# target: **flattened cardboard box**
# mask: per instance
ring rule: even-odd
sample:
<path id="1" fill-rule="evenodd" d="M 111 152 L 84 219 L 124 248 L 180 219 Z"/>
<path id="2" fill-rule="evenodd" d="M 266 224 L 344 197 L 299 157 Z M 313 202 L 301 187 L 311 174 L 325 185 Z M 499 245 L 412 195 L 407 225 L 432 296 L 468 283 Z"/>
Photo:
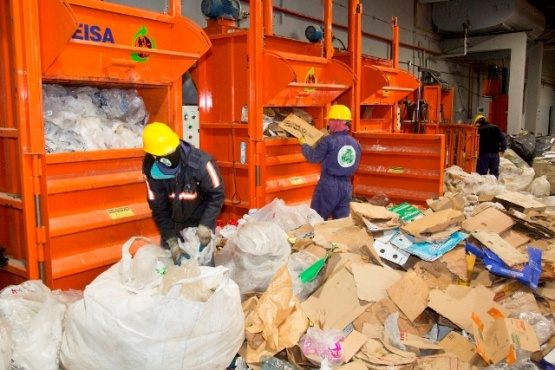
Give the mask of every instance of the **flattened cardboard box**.
<path id="1" fill-rule="evenodd" d="M 447 209 L 437 212 L 431 213 L 408 224 L 401 227 L 402 231 L 417 237 L 427 233 L 436 233 L 446 229 L 450 226 L 454 225 L 464 220 L 464 214 L 460 211 L 452 209 Z"/>
<path id="2" fill-rule="evenodd" d="M 429 307 L 455 324 L 462 329 L 468 332 L 472 332 L 472 312 L 475 311 L 481 312 L 485 310 L 484 308 L 494 307 L 498 311 L 506 315 L 507 311 L 493 300 L 495 294 L 490 290 L 483 286 L 479 286 L 472 288 L 457 286 L 449 287 L 444 291 L 438 289 L 430 290 L 428 306 Z M 463 290 L 468 291 L 465 295 Z"/>
<path id="3" fill-rule="evenodd" d="M 322 132 L 299 117 L 292 113 L 291 113 L 281 122 L 279 123 L 279 127 L 286 131 L 292 135 L 297 138 L 304 137 L 308 145 L 313 146 L 324 136 Z"/>
<path id="4" fill-rule="evenodd" d="M 522 253 L 495 233 L 487 231 L 478 231 L 472 233 L 472 236 L 498 256 L 507 266 L 511 267 L 528 262 L 528 255 Z"/>
<path id="5" fill-rule="evenodd" d="M 303 310 L 313 323 L 320 323 L 322 329 L 326 330 L 331 329 L 342 330 L 354 321 L 357 317 L 363 313 L 370 304 L 366 302 L 359 301 L 353 275 L 346 268 L 342 268 L 335 272 L 306 300 L 301 303 Z"/>
<path id="6" fill-rule="evenodd" d="M 426 200 L 427 206 L 435 212 L 451 208 L 461 210 L 464 208 L 464 202 L 465 202 L 463 193 L 455 193 L 446 196 L 440 197 L 437 199 L 430 199 Z"/>
<path id="7" fill-rule="evenodd" d="M 445 352 L 454 354 L 457 358 L 466 363 L 474 365 L 485 365 L 484 361 L 478 353 L 477 350 L 476 345 L 466 338 L 460 334 L 455 331 L 451 331 L 448 335 L 439 342 L 439 346 L 443 348 Z"/>
<path id="8" fill-rule="evenodd" d="M 506 209 L 513 208 L 519 211 L 526 213 L 532 210 L 541 211 L 545 210 L 547 207 L 546 205 L 534 199 L 528 197 L 524 195 L 517 192 L 506 192 L 496 196 L 495 200 L 504 205 Z"/>
<path id="9" fill-rule="evenodd" d="M 391 285 L 387 290 L 387 292 L 391 299 L 409 319 L 413 323 L 427 307 L 429 289 L 426 283 L 418 276 L 414 270 L 410 270 L 402 276 L 402 278 Z"/>
<path id="10" fill-rule="evenodd" d="M 509 366 L 516 360 L 516 349 L 521 348 L 527 351 L 534 352 L 540 350 L 538 339 L 533 327 L 523 320 L 502 317 L 504 316 L 492 308 L 486 311 L 477 312 L 473 312 L 472 317 L 472 325 L 478 353 L 489 363 L 497 363 L 505 359 Z"/>
<path id="11" fill-rule="evenodd" d="M 400 216 L 396 213 L 388 210 L 385 207 L 373 205 L 369 203 L 361 203 L 351 202 L 350 204 L 351 216 L 354 223 L 360 227 L 365 228 L 373 232 L 374 232 L 397 228 L 401 225 L 399 221 Z"/>
<path id="12" fill-rule="evenodd" d="M 489 231 L 498 234 L 500 234 L 510 229 L 515 223 L 512 218 L 496 208 L 489 207 L 481 212 L 463 221 L 461 225 L 462 229 L 467 232 L 482 231 Z"/>

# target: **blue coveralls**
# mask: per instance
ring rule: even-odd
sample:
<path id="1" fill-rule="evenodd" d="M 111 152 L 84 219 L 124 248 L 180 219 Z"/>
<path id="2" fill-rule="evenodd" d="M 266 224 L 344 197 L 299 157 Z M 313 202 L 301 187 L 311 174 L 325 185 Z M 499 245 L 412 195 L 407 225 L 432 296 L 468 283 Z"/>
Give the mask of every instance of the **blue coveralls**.
<path id="1" fill-rule="evenodd" d="M 311 203 L 311 207 L 325 220 L 330 216 L 334 219 L 346 217 L 350 214 L 349 204 L 352 198 L 352 190 L 351 177 L 355 172 L 359 165 L 361 154 L 361 146 L 354 138 L 349 135 L 349 130 L 334 133 L 321 139 L 313 149 L 307 144 L 302 144 L 302 153 L 310 163 L 322 163 L 321 175 L 314 192 Z"/>

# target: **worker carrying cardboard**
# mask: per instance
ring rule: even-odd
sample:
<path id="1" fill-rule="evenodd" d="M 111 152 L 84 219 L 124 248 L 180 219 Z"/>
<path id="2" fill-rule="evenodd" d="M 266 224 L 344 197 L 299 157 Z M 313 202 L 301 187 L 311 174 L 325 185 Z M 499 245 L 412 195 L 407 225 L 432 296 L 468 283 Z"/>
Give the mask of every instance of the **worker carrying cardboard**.
<path id="1" fill-rule="evenodd" d="M 223 181 L 218 167 L 211 155 L 179 139 L 178 135 L 168 126 L 159 122 L 154 122 L 146 126 L 143 132 L 143 147 L 146 153 L 143 163 L 143 173 L 146 178 L 148 204 L 152 212 L 153 217 L 162 237 L 161 247 L 170 249 L 174 263 L 179 264 L 183 252 L 179 245 L 180 231 L 188 227 L 197 227 L 196 233 L 203 248 L 210 243 L 214 228 L 225 198 Z"/>
<path id="2" fill-rule="evenodd" d="M 500 155 L 502 155 L 507 148 L 507 143 L 506 138 L 502 131 L 495 125 L 488 122 L 485 116 L 481 115 L 477 115 L 474 120 L 474 124 L 478 126 L 479 142 L 479 152 L 476 170 L 480 175 L 487 175 L 488 173 L 498 178 L 499 176 Z"/>
<path id="3" fill-rule="evenodd" d="M 349 127 L 351 119 L 351 113 L 348 107 L 341 105 L 333 105 L 328 112 L 328 128 L 330 135 L 323 137 L 312 149 L 302 136 L 298 140 L 302 147 L 302 154 L 311 163 L 321 163 L 321 175 L 314 191 L 310 206 L 325 220 L 331 217 L 335 219 L 347 217 L 350 213 L 349 205 L 352 198 L 352 188 L 351 179 L 359 165 L 361 154 L 361 145 L 349 133 Z"/>

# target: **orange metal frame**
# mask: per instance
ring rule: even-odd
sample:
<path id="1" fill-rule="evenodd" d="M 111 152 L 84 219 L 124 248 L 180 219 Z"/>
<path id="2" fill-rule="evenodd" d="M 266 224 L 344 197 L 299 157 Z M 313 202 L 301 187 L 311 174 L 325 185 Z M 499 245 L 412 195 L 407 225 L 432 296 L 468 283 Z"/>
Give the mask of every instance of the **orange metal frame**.
<path id="1" fill-rule="evenodd" d="M 362 5 L 359 0 L 349 0 L 349 42 L 347 51 L 334 54 L 334 58 L 343 61 L 352 67 L 358 77 L 355 88 L 351 94 L 346 94 L 338 100 L 353 108 L 356 114 L 357 120 L 353 126 L 354 131 L 393 132 L 399 131 L 395 124 L 396 119 L 397 103 L 418 88 L 419 84 L 418 79 L 408 72 L 399 68 L 398 58 L 399 54 L 399 29 L 396 17 L 392 19 L 393 40 L 392 45 L 392 60 L 386 60 L 368 56 L 362 54 L 362 27 L 361 23 Z"/>
<path id="2" fill-rule="evenodd" d="M 353 182 L 353 192 L 357 195 L 362 195 L 370 198 L 377 194 L 385 194 L 391 202 L 396 203 L 408 202 L 419 205 L 425 205 L 425 199 L 436 198 L 443 193 L 443 179 L 445 148 L 444 135 L 427 135 L 396 133 L 391 134 L 366 132 L 358 132 L 353 135 L 361 143 L 363 151 L 359 168 Z"/>
<path id="3" fill-rule="evenodd" d="M 121 245 L 133 235 L 157 237 L 158 233 L 146 203 L 146 191 L 141 172 L 143 149 L 128 149 L 50 154 L 45 152 L 42 100 L 42 84 L 55 84 L 136 89 L 145 102 L 151 121 L 165 121 L 178 132 L 182 132 L 181 107 L 181 76 L 210 48 L 210 41 L 202 29 L 192 21 L 182 17 L 180 0 L 170 1 L 170 14 L 162 14 L 94 0 L 10 0 L 0 2 L 0 32 L 2 36 L 2 66 L 0 70 L 0 92 L 3 102 L 0 113 L 0 246 L 5 247 L 10 260 L 8 267 L 0 271 L 0 285 L 16 284 L 28 279 L 41 279 L 52 288 L 82 288 L 101 272 L 121 258 Z M 147 50 L 136 43 L 138 36 L 149 39 L 150 46 Z"/>
<path id="4" fill-rule="evenodd" d="M 312 116 L 317 128 L 324 128 L 324 113 L 331 102 L 353 86 L 353 72 L 345 63 L 332 59 L 333 51 L 331 43 L 332 0 L 324 0 L 324 42 L 314 44 L 273 35 L 272 16 L 272 0 L 250 0 L 250 27 L 246 29 L 236 28 L 226 20 L 209 21 L 205 29 L 212 41 L 212 48 L 199 62 L 192 72 L 199 93 L 200 145 L 217 159 L 226 186 L 226 198 L 222 214 L 223 221 L 240 218 L 250 209 L 260 207 L 279 197 L 289 204 L 308 203 L 319 176 L 319 166 L 309 164 L 302 155 L 300 147 L 295 139 L 265 138 L 263 134 L 263 108 L 302 108 Z M 246 163 L 240 163 L 240 143 L 246 144 Z M 247 122 L 241 122 L 242 111 L 248 109 Z"/>
<path id="5" fill-rule="evenodd" d="M 333 57 L 348 64 L 358 76 L 352 89 L 337 100 L 350 107 L 353 113 L 353 135 L 361 144 L 363 149 L 360 166 L 353 179 L 354 191 L 355 195 L 370 198 L 379 193 L 386 194 L 392 202 L 410 202 L 425 206 L 425 199 L 437 197 L 443 193 L 443 184 L 444 152 L 445 143 L 443 135 L 428 136 L 402 133 L 395 123 L 398 103 L 418 88 L 419 80 L 410 73 L 399 68 L 399 29 L 396 18 L 392 19 L 393 38 L 391 60 L 386 60 L 362 55 L 362 5 L 360 0 L 349 0 L 349 36 L 348 51 L 337 53 Z"/>

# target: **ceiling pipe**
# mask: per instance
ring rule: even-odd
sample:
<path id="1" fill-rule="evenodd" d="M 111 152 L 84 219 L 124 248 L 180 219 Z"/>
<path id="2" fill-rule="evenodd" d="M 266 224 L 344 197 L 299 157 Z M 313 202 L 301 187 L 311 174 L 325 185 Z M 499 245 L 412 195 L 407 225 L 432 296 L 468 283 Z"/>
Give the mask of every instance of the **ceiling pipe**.
<path id="1" fill-rule="evenodd" d="M 449 53 L 437 55 L 429 57 L 429 59 L 438 59 L 456 57 L 463 57 L 467 55 L 468 49 L 468 32 L 471 27 L 470 23 L 468 21 L 463 23 L 464 34 L 463 43 L 463 51 L 462 53 L 458 53 L 450 54 Z"/>
<path id="2" fill-rule="evenodd" d="M 398 24 L 397 17 L 392 17 L 392 21 L 391 23 L 393 34 L 392 50 L 391 55 L 392 53 L 391 58 L 393 62 L 393 68 L 399 69 L 399 29 Z"/>
<path id="3" fill-rule="evenodd" d="M 273 10 L 302 19 L 311 21 L 319 24 L 323 23 L 323 20 L 316 17 L 314 17 L 276 6 L 273 6 Z M 442 54 L 436 51 L 405 43 L 399 42 L 399 46 L 403 47 L 408 49 L 415 50 L 427 53 L 431 55 L 438 55 Z M 363 36 L 384 42 L 393 44 L 393 40 L 382 36 L 363 31 L 362 32 Z M 342 24 L 332 23 L 332 28 L 340 29 L 348 32 L 348 26 L 340 25 Z M 240 0 L 241 2 L 249 4 L 250 0 Z"/>
<path id="4" fill-rule="evenodd" d="M 273 35 L 273 17 L 272 0 L 263 0 L 263 21 L 264 35 Z"/>
<path id="5" fill-rule="evenodd" d="M 332 57 L 334 52 L 332 45 L 332 0 L 324 0 L 324 50 L 325 56 L 329 61 Z"/>

